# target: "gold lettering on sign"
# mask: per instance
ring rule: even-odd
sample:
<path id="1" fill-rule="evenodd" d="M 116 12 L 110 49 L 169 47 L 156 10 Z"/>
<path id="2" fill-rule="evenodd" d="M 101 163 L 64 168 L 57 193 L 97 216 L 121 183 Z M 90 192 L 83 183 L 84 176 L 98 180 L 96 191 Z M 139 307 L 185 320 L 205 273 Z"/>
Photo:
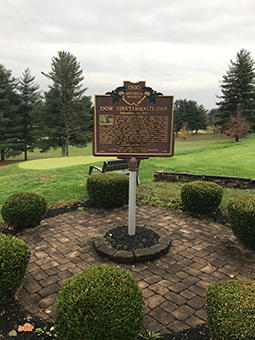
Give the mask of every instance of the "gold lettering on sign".
<path id="1" fill-rule="evenodd" d="M 137 107 L 131 106 L 133 107 L 129 106 L 117 106 L 116 109 L 118 111 L 132 111 L 139 112 L 139 113 L 143 111 L 151 112 L 154 111 L 154 107 Z M 156 111 L 166 111 L 164 110 L 168 108 L 166 108 L 159 108 L 161 109 Z"/>
<path id="2" fill-rule="evenodd" d="M 168 108 L 169 107 L 157 107 L 157 111 L 162 111 L 166 112 Z"/>
<path id="3" fill-rule="evenodd" d="M 140 86 L 138 85 L 129 85 L 128 88 L 130 90 L 139 90 L 140 88 Z"/>
<path id="4" fill-rule="evenodd" d="M 127 117 L 119 116 L 115 116 L 115 126 L 100 126 L 100 143 L 104 144 L 108 144 L 115 145 L 119 153 L 120 152 L 132 152 L 145 153 L 154 151 L 158 151 L 158 148 L 147 148 L 147 145 L 153 143 L 167 143 L 168 137 L 168 116 L 155 116 L 131 116 Z"/>
<path id="5" fill-rule="evenodd" d="M 100 111 L 107 111 L 105 112 L 109 111 L 113 111 L 114 107 L 112 106 L 100 106 Z"/>

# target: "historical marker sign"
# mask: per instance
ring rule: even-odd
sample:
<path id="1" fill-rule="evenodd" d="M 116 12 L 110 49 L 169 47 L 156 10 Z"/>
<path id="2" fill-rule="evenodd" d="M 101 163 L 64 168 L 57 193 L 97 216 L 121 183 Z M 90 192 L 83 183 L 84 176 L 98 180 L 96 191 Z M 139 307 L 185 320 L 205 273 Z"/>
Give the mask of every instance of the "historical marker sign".
<path id="1" fill-rule="evenodd" d="M 95 95 L 94 135 L 93 140 L 93 156 L 114 156 L 127 158 L 132 156 L 141 158 L 156 157 L 168 157 L 173 156 L 174 148 L 173 121 L 173 96 L 165 96 L 146 86 L 144 81 L 133 83 L 129 81 L 124 81 L 123 85 L 110 92 L 105 95 Z"/>

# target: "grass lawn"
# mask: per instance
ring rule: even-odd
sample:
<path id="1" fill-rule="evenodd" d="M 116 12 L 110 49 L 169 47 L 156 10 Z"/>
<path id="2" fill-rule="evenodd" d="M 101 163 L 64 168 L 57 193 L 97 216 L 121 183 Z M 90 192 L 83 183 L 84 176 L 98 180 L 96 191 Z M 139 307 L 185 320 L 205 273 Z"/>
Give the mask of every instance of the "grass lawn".
<path id="1" fill-rule="evenodd" d="M 176 138 L 175 149 L 175 156 L 171 158 L 151 158 L 141 162 L 139 170 L 139 177 L 141 182 L 141 186 L 137 188 L 137 195 L 149 198 L 158 199 L 175 199 L 180 197 L 181 184 L 165 183 L 156 183 L 152 182 L 155 171 L 162 170 L 173 172 L 186 172 L 204 174 L 226 175 L 253 178 L 255 177 L 255 134 L 250 135 L 245 138 L 243 142 L 233 144 L 230 139 L 219 134 L 205 133 L 190 136 L 186 141 Z M 60 150 L 44 154 L 38 154 L 42 156 L 51 158 L 24 162 L 6 166 L 0 167 L 0 209 L 5 198 L 11 194 L 18 191 L 33 191 L 45 196 L 50 207 L 70 204 L 87 199 L 86 182 L 90 164 L 102 166 L 104 158 L 100 158 L 91 156 L 91 144 L 82 149 L 70 147 L 70 154 L 75 157 L 63 158 L 59 157 Z M 225 206 L 230 197 L 234 195 L 247 194 L 255 193 L 255 190 L 245 190 L 224 189 L 224 195 L 223 206 Z M 38 155 L 35 151 L 34 157 Z"/>
<path id="2" fill-rule="evenodd" d="M 237 143 L 231 143 L 231 139 L 220 136 L 220 138 L 213 134 L 201 134 L 190 137 L 190 140 L 183 141 L 178 138 L 176 142 L 175 156 L 171 158 L 150 158 L 141 162 L 140 170 L 143 181 L 149 181 L 153 179 L 153 175 L 155 171 L 163 170 L 171 172 L 184 172 L 211 175 L 220 175 L 244 177 L 255 178 L 255 134 L 249 135 L 243 142 Z M 183 144 L 184 144 L 190 147 L 184 149 Z"/>
<path id="3" fill-rule="evenodd" d="M 182 154 L 189 153 L 192 151 L 203 148 L 208 147 L 217 148 L 218 146 L 227 145 L 231 144 L 231 138 L 227 138 L 223 135 L 218 133 L 214 134 L 210 132 L 206 133 L 201 133 L 195 134 L 187 138 L 185 141 L 180 138 L 176 138 L 175 141 L 175 154 Z"/>
<path id="4" fill-rule="evenodd" d="M 80 165 L 69 167 L 46 170 L 28 170 L 19 168 L 18 164 L 13 164 L 15 165 L 4 166 L 0 168 L 0 206 L 1 206 L 5 198 L 11 194 L 20 191 L 32 191 L 44 195 L 48 202 L 49 207 L 55 206 L 59 206 L 77 201 L 87 199 L 86 184 L 86 177 L 88 173 L 89 165 Z M 8 173 L 6 171 L 8 167 Z"/>

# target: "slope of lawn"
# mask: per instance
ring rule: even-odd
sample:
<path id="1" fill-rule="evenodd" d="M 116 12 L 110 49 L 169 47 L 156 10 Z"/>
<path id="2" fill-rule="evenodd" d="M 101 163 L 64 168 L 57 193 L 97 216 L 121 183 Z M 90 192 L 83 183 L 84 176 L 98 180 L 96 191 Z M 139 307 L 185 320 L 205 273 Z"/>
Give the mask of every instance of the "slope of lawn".
<path id="1" fill-rule="evenodd" d="M 196 150 L 207 147 L 216 148 L 220 146 L 227 145 L 231 144 L 232 139 L 225 136 L 219 133 L 213 133 L 208 131 L 207 133 L 200 133 L 194 134 L 186 139 L 185 141 L 180 138 L 175 138 L 175 153 L 176 155 L 189 153 Z"/>
<path id="2" fill-rule="evenodd" d="M 180 148 L 180 143 L 186 143 L 186 141 L 179 142 L 176 146 L 175 156 L 171 158 L 152 158 L 142 161 L 140 168 L 141 172 L 147 172 L 144 174 L 144 180 L 148 180 L 152 179 L 150 175 L 156 171 L 163 170 L 171 172 L 184 172 L 211 175 L 216 175 L 233 176 L 255 178 L 255 135 L 253 134 L 246 137 L 243 142 L 235 143 L 231 143 L 231 139 L 225 139 L 229 143 L 219 143 L 204 147 L 202 143 L 202 139 L 198 140 L 197 144 L 189 142 L 189 150 Z M 194 147 L 199 145 L 202 147 Z"/>
<path id="3" fill-rule="evenodd" d="M 18 167 L 18 164 L 11 165 L 0 167 L 0 208 L 6 197 L 15 192 L 22 191 L 32 191 L 44 195 L 48 202 L 49 207 L 74 202 L 79 200 L 83 200 L 87 198 L 86 187 L 86 180 L 89 169 L 89 165 L 82 165 L 46 170 L 32 170 L 22 169 Z M 101 163 L 97 163 L 100 167 Z"/>

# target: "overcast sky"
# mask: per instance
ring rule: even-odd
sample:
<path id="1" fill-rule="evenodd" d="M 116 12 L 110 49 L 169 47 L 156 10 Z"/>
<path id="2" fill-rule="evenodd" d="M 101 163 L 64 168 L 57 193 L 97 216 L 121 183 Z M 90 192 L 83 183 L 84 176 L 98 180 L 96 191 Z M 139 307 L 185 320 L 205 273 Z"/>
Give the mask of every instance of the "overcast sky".
<path id="1" fill-rule="evenodd" d="M 86 95 L 103 94 L 123 84 L 123 80 L 135 81 L 146 80 L 146 85 L 166 95 L 174 95 L 175 99 L 190 99 L 202 104 L 208 109 L 215 107 L 216 97 L 220 92 L 219 82 L 228 69 L 231 59 L 235 61 L 237 52 L 244 48 L 251 52 L 251 56 L 255 60 L 255 0 L 130 0 L 126 1 L 110 0 L 0 0 L 0 61 L 7 69 L 11 69 L 15 77 L 20 77 L 23 71 L 28 67 L 43 91 L 48 89 L 49 80 L 42 75 L 40 71 L 49 72 L 51 68 L 51 59 L 61 51 L 67 51 L 76 56 L 84 73 L 84 87 L 88 88 Z"/>

